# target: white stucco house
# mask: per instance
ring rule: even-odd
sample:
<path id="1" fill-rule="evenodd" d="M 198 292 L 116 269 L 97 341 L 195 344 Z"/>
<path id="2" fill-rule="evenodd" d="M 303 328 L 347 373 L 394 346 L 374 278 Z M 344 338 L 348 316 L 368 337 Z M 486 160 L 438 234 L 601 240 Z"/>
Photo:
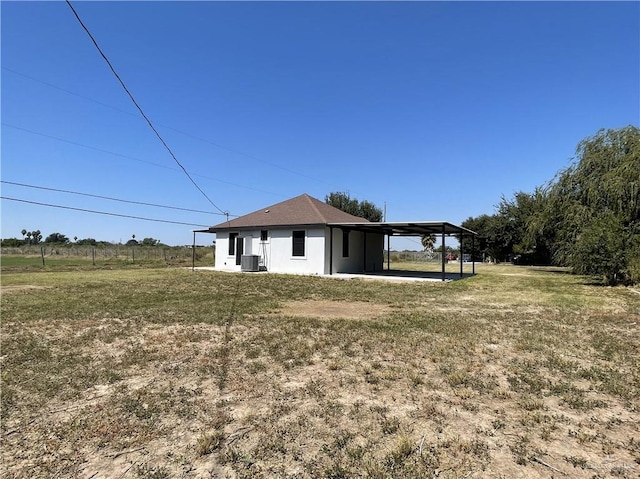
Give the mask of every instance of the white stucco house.
<path id="1" fill-rule="evenodd" d="M 283 273 L 318 274 L 330 274 L 336 272 L 382 271 L 383 265 L 384 233 L 370 232 L 357 231 L 347 225 L 366 224 L 367 220 L 344 212 L 308 195 L 304 194 L 288 200 L 211 227 L 207 232 L 216 233 L 216 246 L 215 269 L 225 271 L 255 270 L 256 260 L 260 270 Z M 243 256 L 255 258 L 253 266 L 247 266 L 252 262 L 247 257 L 243 266 Z"/>
<path id="2" fill-rule="evenodd" d="M 390 236 L 412 236 L 433 235 L 441 236 L 443 251 L 446 236 L 471 237 L 473 245 L 474 232 L 451 223 L 438 221 L 386 222 L 370 222 L 366 219 L 348 214 L 306 194 L 293 198 L 202 230 L 194 230 L 194 251 L 196 233 L 216 233 L 215 269 L 222 271 L 267 271 L 277 273 L 321 275 L 340 273 L 374 273 L 385 270 L 384 259 L 385 235 L 388 249 Z M 445 281 L 445 260 L 442 254 L 441 279 Z M 459 277 L 463 277 L 463 262 L 460 262 Z M 388 253 L 386 271 L 390 268 Z M 475 266 L 472 262 L 472 273 L 475 273 Z"/>

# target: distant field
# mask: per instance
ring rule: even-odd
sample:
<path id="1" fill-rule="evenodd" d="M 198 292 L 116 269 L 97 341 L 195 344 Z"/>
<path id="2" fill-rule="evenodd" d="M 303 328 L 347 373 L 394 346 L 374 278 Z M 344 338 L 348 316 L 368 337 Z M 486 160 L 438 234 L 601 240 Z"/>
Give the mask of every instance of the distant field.
<path id="1" fill-rule="evenodd" d="M 98 268 L 65 264 L 67 270 L 39 269 L 2 256 L 2 345 L 1 446 L 3 477 L 160 478 L 260 477 L 349 478 L 551 478 L 638 478 L 640 471 L 640 293 L 630 288 L 605 288 L 561 269 L 476 265 L 478 276 L 450 283 L 397 283 L 264 274 L 235 274 L 162 267 Z M 419 268 L 405 263 L 398 268 Z"/>
<path id="2" fill-rule="evenodd" d="M 193 261 L 192 249 L 188 247 L 138 247 L 134 249 L 129 247 L 110 248 L 74 247 L 54 247 L 48 246 L 44 247 L 44 261 L 39 247 L 35 246 L 20 248 L 4 248 L 0 257 L 0 269 L 4 272 L 13 271 L 17 272 L 36 271 L 56 271 L 86 269 L 112 269 L 191 265 Z M 196 266 L 212 266 L 214 261 L 212 248 L 196 248 Z"/>

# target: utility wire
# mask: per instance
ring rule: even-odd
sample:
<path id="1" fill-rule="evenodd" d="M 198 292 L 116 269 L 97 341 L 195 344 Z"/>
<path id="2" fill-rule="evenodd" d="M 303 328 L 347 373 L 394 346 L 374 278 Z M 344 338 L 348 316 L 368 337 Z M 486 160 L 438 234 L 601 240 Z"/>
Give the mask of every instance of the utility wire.
<path id="1" fill-rule="evenodd" d="M 159 133 L 154 126 L 135 99 L 107 57 L 102 51 L 94 37 L 85 25 L 69 0 L 65 1 L 70 8 L 78 21 L 87 34 L 98 51 L 107 64 L 114 75 L 131 100 L 157 137 L 174 160 L 180 167 L 193 184 L 202 194 L 220 213 L 226 214 L 229 212 L 226 212 L 216 205 L 198 185 L 185 168 L 180 162 Z"/>
<path id="2" fill-rule="evenodd" d="M 174 171 L 179 171 L 175 168 L 160 164 L 115 152 L 110 151 L 58 137 L 31 130 L 2 122 L 2 126 L 51 139 L 81 147 L 100 152 L 135 161 Z M 195 176 L 220 183 L 227 184 L 236 187 L 276 196 L 282 197 L 282 194 L 260 189 L 210 177 L 196 174 Z"/>
<path id="3" fill-rule="evenodd" d="M 10 197 L 0 196 L 0 199 L 19 202 L 36 205 L 57 208 L 77 211 L 118 217 L 135 219 L 163 223 L 183 225 L 189 226 L 204 227 L 208 228 L 208 225 L 195 224 L 189 223 L 158 219 L 137 216 L 120 214 L 72 207 L 38 202 L 15 198 Z"/>
<path id="4" fill-rule="evenodd" d="M 324 180 L 310 176 L 283 166 L 259 158 L 253 155 L 228 147 L 216 142 L 186 132 L 156 121 L 154 124 L 183 135 L 209 144 L 218 148 L 253 160 L 287 172 L 302 177 L 330 186 L 332 185 Z M 69 94 L 117 111 L 124 114 L 138 118 L 136 114 L 105 103 L 100 101 L 74 92 L 69 90 L 38 79 L 6 67 L 2 66 L 2 69 L 23 77 Z"/>
<path id="5" fill-rule="evenodd" d="M 50 135 L 2 122 L 2 126 L 51 139 L 96 151 L 143 163 L 153 165 L 162 168 L 177 171 L 176 169 L 169 166 L 164 165 L 144 160 L 127 155 L 95 147 Z"/>
<path id="6" fill-rule="evenodd" d="M 80 94 L 45 81 L 17 71 L 2 65 L 1 69 L 10 72 L 14 74 L 57 90 L 61 91 L 70 95 L 75 96 L 102 106 L 136 118 L 140 116 L 134 113 L 108 104 L 90 97 Z M 166 126 L 156 122 L 160 126 Z"/>
<path id="7" fill-rule="evenodd" d="M 4 180 L 0 180 L 1 183 L 23 187 L 44 190 L 78 195 L 126 203 L 170 209 L 191 212 L 227 216 L 224 214 L 215 212 L 191 209 L 179 207 L 143 202 L 130 200 L 126 200 L 112 197 L 98 195 L 73 191 L 40 186 L 26 184 L 8 181 Z M 233 217 L 237 215 L 229 215 Z"/>

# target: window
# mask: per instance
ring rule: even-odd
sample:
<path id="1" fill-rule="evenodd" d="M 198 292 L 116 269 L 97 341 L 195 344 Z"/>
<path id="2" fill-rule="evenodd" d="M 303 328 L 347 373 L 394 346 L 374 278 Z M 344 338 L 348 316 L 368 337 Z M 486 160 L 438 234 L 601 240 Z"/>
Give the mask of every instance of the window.
<path id="1" fill-rule="evenodd" d="M 342 256 L 345 258 L 349 257 L 349 231 L 347 230 L 343 230 Z"/>
<path id="2" fill-rule="evenodd" d="M 301 257 L 305 256 L 305 230 L 300 230 L 298 231 L 293 231 L 292 238 L 293 238 L 292 251 L 292 256 L 296 256 Z"/>
<path id="3" fill-rule="evenodd" d="M 268 231 L 266 230 L 261 230 L 261 234 L 260 241 L 264 242 L 268 241 Z"/>
<path id="4" fill-rule="evenodd" d="M 229 237 L 228 256 L 234 256 L 235 254 L 235 249 L 236 239 L 238 235 L 238 233 L 231 233 L 230 232 Z"/>

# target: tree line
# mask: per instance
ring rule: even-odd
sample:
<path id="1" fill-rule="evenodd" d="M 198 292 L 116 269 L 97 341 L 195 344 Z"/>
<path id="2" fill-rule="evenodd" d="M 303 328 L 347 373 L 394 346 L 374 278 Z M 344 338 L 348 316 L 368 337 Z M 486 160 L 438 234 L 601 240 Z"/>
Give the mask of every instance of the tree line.
<path id="1" fill-rule="evenodd" d="M 526 264 L 553 264 L 571 267 L 575 273 L 601 276 L 608 284 L 625 283 L 636 283 L 640 281 L 640 128 L 629 126 L 625 128 L 602 130 L 580 142 L 577 147 L 575 160 L 569 167 L 559 172 L 551 181 L 530 193 L 519 191 L 510 198 L 502 197 L 494 214 L 468 218 L 461 225 L 478 233 L 473 253 L 477 257 Z M 471 252 L 471 240 L 464 239 L 463 248 Z"/>
<path id="2" fill-rule="evenodd" d="M 106 241 L 99 241 L 93 238 L 87 238 L 79 239 L 75 236 L 72 240 L 62 233 L 56 232 L 49 234 L 43 241 L 43 236 L 40 230 L 29 231 L 26 229 L 21 230 L 22 239 L 16 237 L 1 239 L 1 247 L 18 247 L 22 246 L 43 244 L 52 245 L 75 245 L 80 246 L 84 245 L 95 246 L 114 246 L 114 243 Z M 132 238 L 125 243 L 126 246 L 167 246 L 156 239 L 151 237 L 139 241 L 135 239 L 135 235 L 132 235 Z"/>
<path id="3" fill-rule="evenodd" d="M 473 241 L 469 236 L 462 243 L 464 252 L 472 252 L 475 260 L 511 261 L 517 264 L 532 264 L 570 266 L 575 273 L 600 276 L 609 284 L 640 282 L 640 130 L 633 125 L 617 129 L 603 129 L 581 141 L 577 146 L 574 162 L 547 183 L 530 192 L 518 191 L 510 198 L 502 197 L 494 213 L 467 218 L 461 225 L 479 234 Z M 327 204 L 377 223 L 382 220 L 382 210 L 372 203 L 351 198 L 348 193 L 334 192 L 324 197 Z M 436 240 L 435 236 L 427 235 L 421 238 L 424 250 L 433 250 Z"/>

